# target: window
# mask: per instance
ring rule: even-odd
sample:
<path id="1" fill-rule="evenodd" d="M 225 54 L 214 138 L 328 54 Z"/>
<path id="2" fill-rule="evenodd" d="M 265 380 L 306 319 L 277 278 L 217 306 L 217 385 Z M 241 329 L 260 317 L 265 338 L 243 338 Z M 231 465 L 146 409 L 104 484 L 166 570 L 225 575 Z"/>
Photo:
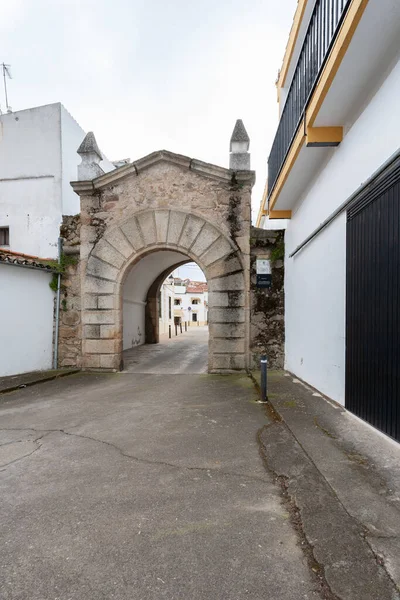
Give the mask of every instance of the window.
<path id="1" fill-rule="evenodd" d="M 8 246 L 9 244 L 9 227 L 0 227 L 0 246 Z"/>
<path id="2" fill-rule="evenodd" d="M 159 298 L 158 300 L 159 304 L 158 308 L 159 316 L 160 320 L 162 317 L 162 294 L 160 290 L 159 294 Z"/>
<path id="3" fill-rule="evenodd" d="M 169 315 L 169 319 L 173 318 L 172 317 L 172 307 L 171 296 L 169 296 L 168 299 L 168 305 Z"/>
<path id="4" fill-rule="evenodd" d="M 197 313 L 192 313 L 192 320 L 193 322 L 197 322 Z"/>
<path id="5" fill-rule="evenodd" d="M 195 305 L 200 304 L 200 302 L 198 298 L 192 298 L 192 304 Z"/>
<path id="6" fill-rule="evenodd" d="M 181 303 L 181 299 L 174 299 L 174 305 L 178 305 L 178 307 Z"/>

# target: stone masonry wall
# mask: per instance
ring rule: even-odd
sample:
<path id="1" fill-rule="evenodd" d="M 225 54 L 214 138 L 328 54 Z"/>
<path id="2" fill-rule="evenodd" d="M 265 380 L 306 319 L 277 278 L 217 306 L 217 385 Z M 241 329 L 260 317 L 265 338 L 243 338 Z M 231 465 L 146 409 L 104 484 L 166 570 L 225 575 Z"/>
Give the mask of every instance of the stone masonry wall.
<path id="1" fill-rule="evenodd" d="M 250 240 L 251 246 L 250 272 L 251 284 L 250 346 L 251 368 L 258 368 L 261 354 L 267 354 L 269 368 L 277 369 L 284 367 L 284 231 L 265 230 L 252 227 Z M 271 260 L 272 274 L 272 285 L 270 289 L 256 288 L 256 262 L 257 258 L 266 258 Z"/>
<path id="2" fill-rule="evenodd" d="M 60 234 L 63 239 L 63 246 L 65 269 L 61 281 L 61 295 L 59 341 L 59 367 L 75 367 L 80 368 L 82 363 L 82 350 L 81 301 L 81 287 L 79 259 L 80 247 L 80 215 L 64 216 Z"/>

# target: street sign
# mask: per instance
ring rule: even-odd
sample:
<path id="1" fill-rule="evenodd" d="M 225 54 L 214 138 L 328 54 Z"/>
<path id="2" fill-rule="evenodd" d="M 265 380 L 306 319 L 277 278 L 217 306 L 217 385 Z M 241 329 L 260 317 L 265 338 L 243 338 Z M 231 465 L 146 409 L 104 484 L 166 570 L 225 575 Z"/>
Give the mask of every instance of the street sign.
<path id="1" fill-rule="evenodd" d="M 271 288 L 272 284 L 272 276 L 270 260 L 268 259 L 256 259 L 256 286 L 260 288 Z"/>

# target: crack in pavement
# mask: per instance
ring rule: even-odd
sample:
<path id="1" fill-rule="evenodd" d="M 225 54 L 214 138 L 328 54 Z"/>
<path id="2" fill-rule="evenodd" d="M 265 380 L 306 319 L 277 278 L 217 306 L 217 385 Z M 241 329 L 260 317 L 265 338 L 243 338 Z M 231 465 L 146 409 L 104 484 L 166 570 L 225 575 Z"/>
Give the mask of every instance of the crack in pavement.
<path id="1" fill-rule="evenodd" d="M 52 433 L 61 433 L 68 436 L 75 437 L 88 440 L 108 446 L 112 448 L 125 458 L 127 458 L 139 463 L 157 466 L 163 466 L 179 470 L 197 471 L 205 473 L 214 473 L 220 475 L 237 478 L 247 479 L 264 483 L 268 483 L 267 479 L 260 476 L 231 472 L 216 468 L 181 465 L 176 464 L 165 461 L 160 461 L 142 458 L 125 452 L 118 446 L 110 442 L 89 436 L 67 431 L 63 429 L 42 429 L 26 428 L 18 429 L 14 428 L 10 429 L 0 427 L 0 431 L 32 431 L 38 433 L 43 431 L 43 435 L 33 441 L 35 442 Z M 36 452 L 37 448 L 30 454 L 10 462 L 3 466 L 7 466 Z"/>

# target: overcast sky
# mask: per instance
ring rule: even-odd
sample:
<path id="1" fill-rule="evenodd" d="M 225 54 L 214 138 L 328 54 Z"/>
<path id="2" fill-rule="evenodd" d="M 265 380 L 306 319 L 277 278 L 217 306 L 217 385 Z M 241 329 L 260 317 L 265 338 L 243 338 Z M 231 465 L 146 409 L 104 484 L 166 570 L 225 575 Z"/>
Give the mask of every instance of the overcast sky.
<path id="1" fill-rule="evenodd" d="M 156 150 L 165 149 L 227 167 L 229 163 L 229 141 L 236 118 L 242 118 L 251 139 L 252 168 L 256 171 L 257 182 L 253 192 L 253 218 L 257 211 L 264 187 L 268 155 L 278 121 L 275 80 L 282 61 L 297 0 L 200 0 L 196 2 L 183 0 L 2 0 L 0 16 L 0 62 L 11 63 L 13 80 L 9 82 L 9 104 L 16 110 L 61 101 L 85 131 L 93 130 L 104 153 L 112 160 L 129 157 L 134 160 Z M 5 111 L 4 94 L 2 89 L 0 104 Z"/>

